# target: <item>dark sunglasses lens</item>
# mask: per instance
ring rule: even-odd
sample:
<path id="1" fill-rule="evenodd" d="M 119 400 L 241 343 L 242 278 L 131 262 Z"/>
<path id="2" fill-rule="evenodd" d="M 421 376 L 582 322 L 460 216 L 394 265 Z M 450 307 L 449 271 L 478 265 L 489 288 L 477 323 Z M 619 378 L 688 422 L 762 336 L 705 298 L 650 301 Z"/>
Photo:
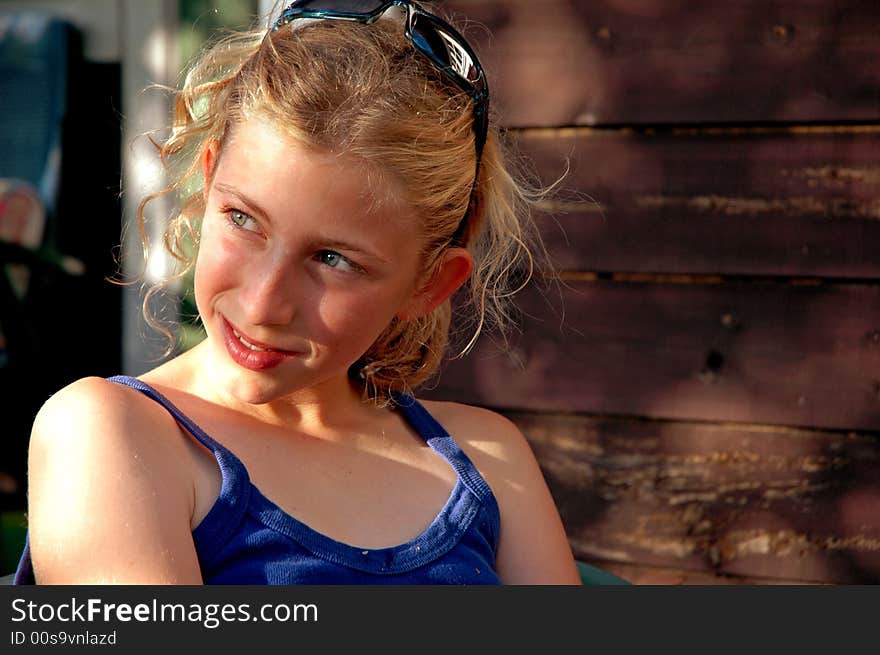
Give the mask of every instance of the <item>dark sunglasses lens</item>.
<path id="1" fill-rule="evenodd" d="M 479 89 L 482 84 L 482 76 L 473 58 L 461 44 L 461 38 L 455 35 L 441 25 L 420 14 L 415 14 L 412 19 L 411 30 L 413 41 L 416 46 L 440 64 L 451 69 L 460 77 L 466 80 Z"/>
<path id="2" fill-rule="evenodd" d="M 356 15 L 361 14 L 369 14 L 377 10 L 384 5 L 388 4 L 387 0 L 303 0 L 293 3 L 292 6 L 303 9 L 330 11 Z"/>

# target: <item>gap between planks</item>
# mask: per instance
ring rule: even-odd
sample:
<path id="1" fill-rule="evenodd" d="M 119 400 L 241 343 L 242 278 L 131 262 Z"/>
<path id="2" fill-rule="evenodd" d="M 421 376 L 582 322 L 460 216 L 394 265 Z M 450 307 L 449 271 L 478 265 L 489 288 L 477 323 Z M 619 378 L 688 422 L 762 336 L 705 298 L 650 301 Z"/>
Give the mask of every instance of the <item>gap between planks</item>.
<path id="1" fill-rule="evenodd" d="M 693 274 L 676 274 L 641 272 L 619 272 L 558 270 L 554 275 L 539 272 L 535 274 L 541 281 L 550 282 L 557 280 L 564 282 L 606 282 L 693 285 L 716 285 L 734 283 L 742 283 L 770 285 L 807 286 L 813 287 L 850 285 L 859 286 L 878 286 L 880 279 L 872 278 L 820 278 L 816 277 L 739 275 Z"/>
<path id="2" fill-rule="evenodd" d="M 574 125 L 570 126 L 510 127 L 504 128 L 504 132 L 519 136 L 535 138 L 560 138 L 606 136 L 611 132 L 626 136 L 646 136 L 661 135 L 684 136 L 715 136 L 795 134 L 880 134 L 880 123 L 816 124 L 780 123 L 778 124 L 726 124 L 680 125 L 670 124 L 654 125 L 610 124 L 599 126 Z"/>

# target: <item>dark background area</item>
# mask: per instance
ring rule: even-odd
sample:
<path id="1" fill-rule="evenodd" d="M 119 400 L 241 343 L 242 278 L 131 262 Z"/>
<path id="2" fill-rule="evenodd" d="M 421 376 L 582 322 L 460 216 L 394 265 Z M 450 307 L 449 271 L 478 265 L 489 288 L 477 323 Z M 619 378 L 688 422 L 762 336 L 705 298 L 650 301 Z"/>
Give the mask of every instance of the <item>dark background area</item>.
<path id="1" fill-rule="evenodd" d="M 120 237 L 120 65 L 85 60 L 81 34 L 69 24 L 52 20 L 42 25 L 42 35 L 36 40 L 17 35 L 21 22 L 4 33 L 0 53 L 0 72 L 2 88 L 0 131 L 7 155 L 0 158 L 0 178 L 20 179 L 39 189 L 46 174 L 55 178 L 54 192 L 45 197 L 46 225 L 42 244 L 38 250 L 17 249 L 6 243 L 2 266 L 25 262 L 31 271 L 26 293 L 22 297 L 3 283 L 0 329 L 3 336 L 3 356 L 0 368 L 0 395 L 3 407 L 0 471 L 4 481 L 0 507 L 3 511 L 25 507 L 27 442 L 35 413 L 52 392 L 85 375 L 111 375 L 120 368 L 121 313 L 119 288 L 106 281 L 117 273 L 113 250 Z M 53 175 L 52 156 L 60 156 L 60 164 Z M 76 259 L 76 265 L 65 264 L 65 258 Z"/>

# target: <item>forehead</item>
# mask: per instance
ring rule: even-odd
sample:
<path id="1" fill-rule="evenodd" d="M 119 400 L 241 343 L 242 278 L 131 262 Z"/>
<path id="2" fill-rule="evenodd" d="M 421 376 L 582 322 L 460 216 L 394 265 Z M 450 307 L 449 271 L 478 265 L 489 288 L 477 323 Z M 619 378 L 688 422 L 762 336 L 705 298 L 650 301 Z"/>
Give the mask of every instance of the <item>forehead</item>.
<path id="1" fill-rule="evenodd" d="M 407 201 L 399 185 L 377 165 L 349 154 L 332 152 L 308 145 L 287 132 L 277 129 L 271 122 L 255 117 L 234 125 L 224 139 L 213 174 L 213 182 L 221 181 L 259 197 L 264 202 L 291 207 L 319 204 L 327 210 L 334 208 L 338 211 L 328 211 L 327 216 L 341 215 L 380 218 L 392 221 L 396 227 L 420 227 L 415 211 Z"/>

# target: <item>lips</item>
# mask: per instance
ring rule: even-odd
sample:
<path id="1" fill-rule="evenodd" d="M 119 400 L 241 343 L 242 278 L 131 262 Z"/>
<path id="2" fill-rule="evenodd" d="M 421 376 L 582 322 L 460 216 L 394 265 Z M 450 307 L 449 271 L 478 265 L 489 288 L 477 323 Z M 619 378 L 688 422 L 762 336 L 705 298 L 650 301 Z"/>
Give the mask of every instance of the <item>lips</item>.
<path id="1" fill-rule="evenodd" d="M 265 370 L 278 366 L 286 360 L 301 354 L 294 351 L 276 349 L 267 344 L 255 340 L 243 334 L 223 317 L 222 322 L 224 342 L 228 353 L 235 363 L 250 370 Z"/>

